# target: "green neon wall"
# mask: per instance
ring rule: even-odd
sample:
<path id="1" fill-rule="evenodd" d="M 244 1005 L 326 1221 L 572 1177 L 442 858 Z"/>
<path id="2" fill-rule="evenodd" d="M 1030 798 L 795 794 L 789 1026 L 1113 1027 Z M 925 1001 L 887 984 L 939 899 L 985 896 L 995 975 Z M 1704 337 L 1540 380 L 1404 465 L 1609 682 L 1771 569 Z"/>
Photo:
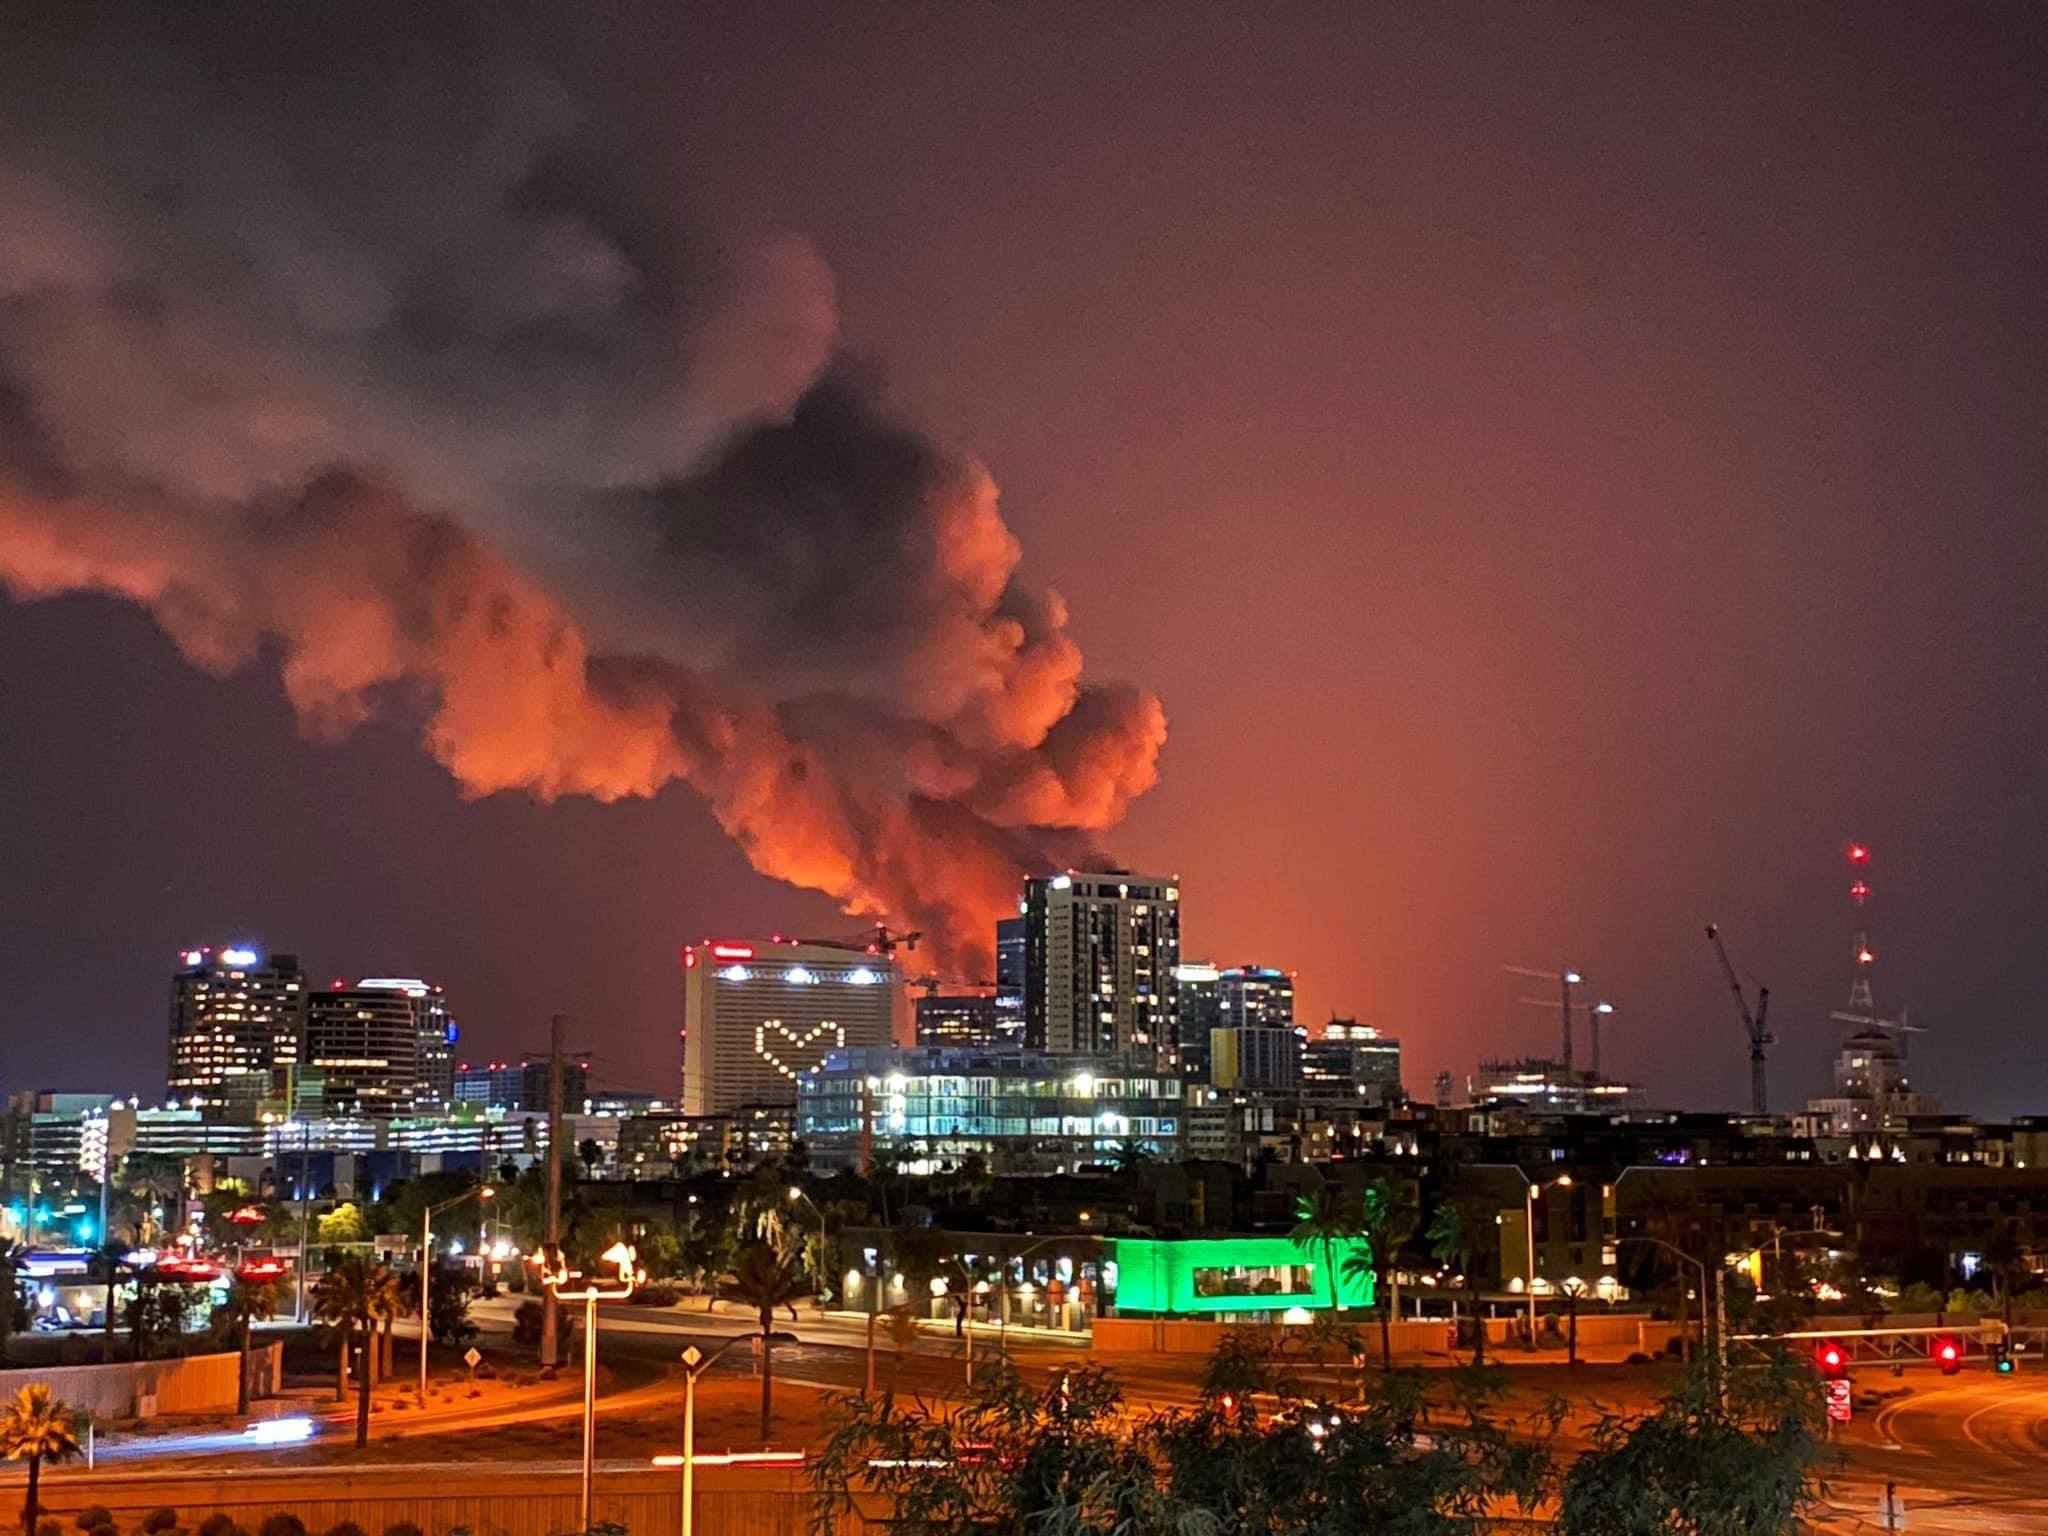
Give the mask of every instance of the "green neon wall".
<path id="1" fill-rule="evenodd" d="M 1172 1241 L 1124 1238 L 1106 1238 L 1107 1256 L 1117 1264 L 1117 1311 L 1174 1314 L 1275 1311 L 1297 1306 L 1313 1310 L 1332 1306 L 1324 1247 L 1318 1242 L 1306 1250 L 1286 1237 L 1234 1237 Z M 1298 1266 L 1311 1265 L 1312 1292 L 1285 1296 L 1198 1296 L 1195 1291 L 1194 1271 L 1205 1268 Z M 1342 1306 L 1361 1309 L 1373 1306 L 1374 1284 L 1370 1274 L 1344 1275 L 1343 1268 L 1348 1255 L 1370 1251 L 1362 1238 L 1333 1244 L 1343 1290 Z"/>

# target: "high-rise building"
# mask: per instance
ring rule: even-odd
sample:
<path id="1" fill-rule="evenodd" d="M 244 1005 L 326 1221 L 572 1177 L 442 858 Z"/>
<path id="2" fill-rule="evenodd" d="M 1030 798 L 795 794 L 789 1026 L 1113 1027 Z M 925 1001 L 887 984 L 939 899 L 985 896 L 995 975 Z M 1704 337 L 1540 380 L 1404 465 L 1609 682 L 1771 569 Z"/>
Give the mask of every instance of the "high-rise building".
<path id="1" fill-rule="evenodd" d="M 1219 1023 L 1222 1028 L 1259 1027 L 1290 1029 L 1294 1027 L 1294 980 L 1291 973 L 1269 967 L 1247 964 L 1220 971 L 1217 985 Z"/>
<path id="2" fill-rule="evenodd" d="M 444 1106 L 455 1100 L 453 1046 L 459 1032 L 449 1014 L 442 989 L 415 978 L 366 978 L 353 985 L 311 992 L 307 1002 L 306 1057 L 324 1079 L 326 1102 L 336 1114 L 391 1115 Z"/>
<path id="3" fill-rule="evenodd" d="M 950 1046 L 992 1048 L 998 1044 L 998 998 L 982 995 L 955 995 L 932 993 L 915 999 L 916 1040 L 920 1047 Z"/>
<path id="4" fill-rule="evenodd" d="M 280 954 L 263 957 L 249 947 L 187 949 L 172 980 L 169 1020 L 167 1083 L 170 1096 L 188 1106 L 211 1107 L 246 1097 L 252 1101 L 282 1089 L 281 1076 L 301 1061 L 306 1022 L 306 988 L 297 956 Z"/>
<path id="5" fill-rule="evenodd" d="M 691 1115 L 724 1114 L 746 1105 L 795 1105 L 797 1078 L 822 1064 L 829 1050 L 891 1046 L 898 976 L 890 958 L 832 945 L 778 940 L 717 940 L 685 948 L 684 1112 Z"/>
<path id="6" fill-rule="evenodd" d="M 1026 925 L 1025 1038 L 1030 1048 L 1046 1051 L 1146 1055 L 1171 1063 L 1178 1029 L 1175 973 L 1179 963 L 1180 891 L 1176 880 L 1112 870 L 1029 877 L 1026 883 L 1024 920 Z"/>
<path id="7" fill-rule="evenodd" d="M 1021 1044 L 1024 1033 L 1024 1002 L 1026 963 L 1026 924 L 1022 915 L 997 921 L 996 927 L 996 1012 L 998 1037 L 1005 1044 Z"/>
<path id="8" fill-rule="evenodd" d="M 1382 1034 L 1376 1027 L 1334 1017 L 1326 1024 L 1322 1037 L 1304 1042 L 1302 1065 L 1304 1089 L 1316 1098 L 1347 1102 L 1359 1098 L 1397 1105 L 1405 1099 L 1401 1075 L 1401 1043 L 1397 1038 Z"/>
<path id="9" fill-rule="evenodd" d="M 1302 1083 L 1302 1038 L 1295 1029 L 1252 1025 L 1218 1028 L 1211 1033 L 1211 1081 L 1216 1089 L 1229 1090 L 1248 1089 L 1293 1090 Z"/>
<path id="10" fill-rule="evenodd" d="M 519 1063 L 493 1062 L 480 1066 L 463 1063 L 455 1070 L 454 1097 L 457 1102 L 482 1104 L 494 1108 L 546 1112 L 550 1101 L 550 1059 L 546 1053 L 528 1053 Z M 568 1113 L 580 1112 L 590 1095 L 588 1082 L 589 1062 L 565 1056 L 563 1102 Z"/>
<path id="11" fill-rule="evenodd" d="M 1180 1074 L 1187 1081 L 1206 1082 L 1210 1081 L 1210 1034 L 1222 1024 L 1218 989 L 1221 973 L 1213 964 L 1191 962 L 1176 966 L 1177 1055 Z"/>

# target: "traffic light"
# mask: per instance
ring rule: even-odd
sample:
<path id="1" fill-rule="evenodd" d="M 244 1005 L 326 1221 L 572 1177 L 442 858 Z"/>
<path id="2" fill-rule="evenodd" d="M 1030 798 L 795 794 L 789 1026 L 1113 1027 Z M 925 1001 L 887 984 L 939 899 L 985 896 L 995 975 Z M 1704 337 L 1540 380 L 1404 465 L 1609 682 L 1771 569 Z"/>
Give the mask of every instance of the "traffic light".
<path id="1" fill-rule="evenodd" d="M 1992 1346 L 1991 1352 L 1994 1371 L 1999 1374 L 2011 1374 L 2015 1371 L 2017 1363 L 2007 1342 L 2002 1341 Z"/>
<path id="2" fill-rule="evenodd" d="M 1816 1351 L 1816 1363 L 1822 1375 L 1829 1379 L 1838 1379 L 1844 1376 L 1847 1370 L 1847 1355 L 1845 1349 L 1835 1340 L 1822 1341 Z"/>
<path id="3" fill-rule="evenodd" d="M 1956 1339 L 1944 1336 L 1936 1339 L 1933 1350 L 1934 1357 L 1942 1374 L 1953 1375 L 1960 1371 L 1962 1362 L 1962 1348 Z"/>

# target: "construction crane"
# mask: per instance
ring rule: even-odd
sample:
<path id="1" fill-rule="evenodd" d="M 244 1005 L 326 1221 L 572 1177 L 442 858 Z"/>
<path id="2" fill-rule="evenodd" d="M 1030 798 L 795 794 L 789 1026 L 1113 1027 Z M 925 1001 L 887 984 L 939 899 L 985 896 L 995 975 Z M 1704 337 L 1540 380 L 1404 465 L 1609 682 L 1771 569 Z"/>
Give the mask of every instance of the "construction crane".
<path id="1" fill-rule="evenodd" d="M 825 938 L 807 939 L 801 942 L 852 950 L 892 959 L 899 948 L 914 951 L 924 935 L 921 931 L 902 932 L 889 928 L 886 924 L 878 923 L 874 927 L 855 934 Z"/>
<path id="2" fill-rule="evenodd" d="M 1739 1008 L 1748 1040 L 1751 1071 L 1751 1097 L 1753 1114 L 1767 1114 L 1766 1048 L 1775 1042 L 1766 1025 L 1770 989 L 1758 983 L 1753 1014 L 1743 985 L 1729 957 L 1716 925 L 1710 923 L 1705 930 Z"/>

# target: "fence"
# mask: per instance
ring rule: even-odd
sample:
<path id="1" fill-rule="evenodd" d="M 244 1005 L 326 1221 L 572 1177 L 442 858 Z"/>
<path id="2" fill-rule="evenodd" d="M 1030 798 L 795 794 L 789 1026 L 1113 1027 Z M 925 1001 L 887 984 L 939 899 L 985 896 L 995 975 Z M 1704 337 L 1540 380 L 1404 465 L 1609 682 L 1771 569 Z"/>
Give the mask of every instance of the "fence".
<path id="1" fill-rule="evenodd" d="M 156 1414 L 214 1413 L 233 1410 L 237 1402 L 238 1353 L 221 1353 L 154 1361 L 50 1367 L 28 1367 L 7 1371 L 0 1381 L 9 1390 L 33 1383 L 44 1383 L 61 1402 L 103 1420 L 146 1417 L 145 1409 Z M 276 1390 L 282 1371 L 282 1344 L 273 1343 L 250 1350 L 251 1398 L 266 1396 Z"/>

